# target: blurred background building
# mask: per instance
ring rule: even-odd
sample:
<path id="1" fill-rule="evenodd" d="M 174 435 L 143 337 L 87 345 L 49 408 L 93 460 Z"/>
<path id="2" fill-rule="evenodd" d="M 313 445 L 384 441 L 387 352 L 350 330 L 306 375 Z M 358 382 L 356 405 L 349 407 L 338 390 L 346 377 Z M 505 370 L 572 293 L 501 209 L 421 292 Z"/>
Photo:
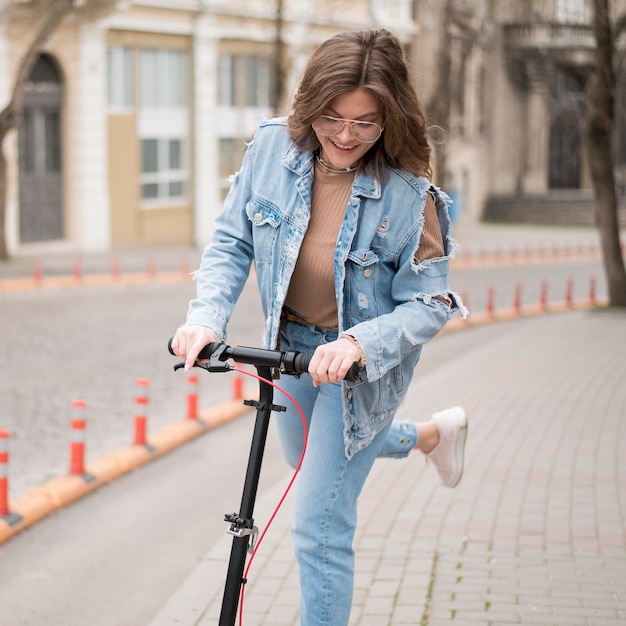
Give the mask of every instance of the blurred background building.
<path id="1" fill-rule="evenodd" d="M 416 85 L 430 122 L 441 128 L 433 133 L 436 179 L 454 198 L 454 220 L 497 220 L 579 224 L 593 224 L 593 196 L 582 137 L 584 94 L 595 45 L 587 0 L 320 0 L 125 0 L 111 3 L 111 10 L 95 17 L 76 9 L 47 41 L 27 82 L 20 128 L 5 141 L 8 172 L 7 239 L 13 254 L 37 246 L 92 250 L 129 246 L 204 244 L 228 189 L 228 177 L 239 168 L 246 141 L 261 119 L 288 112 L 292 94 L 311 50 L 330 35 L 347 30 L 385 26 L 400 38 L 412 63 Z M 30 0 L 13 0 L 0 21 L 0 106 L 9 99 L 20 58 L 34 25 Z M 626 193 L 626 66 L 621 64 L 616 112 L 615 159 L 622 204 Z M 626 0 L 612 0 L 616 15 L 626 13 Z"/>

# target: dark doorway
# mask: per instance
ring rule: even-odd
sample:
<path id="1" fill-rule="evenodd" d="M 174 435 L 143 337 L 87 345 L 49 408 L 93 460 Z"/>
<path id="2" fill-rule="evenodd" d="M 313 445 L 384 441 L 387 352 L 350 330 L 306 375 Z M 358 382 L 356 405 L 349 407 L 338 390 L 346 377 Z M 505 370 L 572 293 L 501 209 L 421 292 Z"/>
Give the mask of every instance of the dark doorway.
<path id="1" fill-rule="evenodd" d="M 61 77 L 53 60 L 47 55 L 40 55 L 25 86 L 23 116 L 19 129 L 19 146 L 20 242 L 25 243 L 62 239 L 65 235 L 63 211 L 62 132 L 62 118 L 63 90 Z"/>
<path id="2" fill-rule="evenodd" d="M 581 130 L 579 117 L 571 112 L 563 110 L 553 122 L 550 129 L 550 142 L 549 147 L 550 151 L 549 164 L 549 188 L 554 189 L 578 189 L 580 185 L 581 155 Z"/>
<path id="3" fill-rule="evenodd" d="M 583 118 L 584 86 L 583 78 L 574 73 L 563 70 L 558 72 L 551 85 L 551 100 L 549 104 L 551 112 L 551 121 L 549 135 L 549 189 L 580 189 L 581 171 L 582 129 Z"/>

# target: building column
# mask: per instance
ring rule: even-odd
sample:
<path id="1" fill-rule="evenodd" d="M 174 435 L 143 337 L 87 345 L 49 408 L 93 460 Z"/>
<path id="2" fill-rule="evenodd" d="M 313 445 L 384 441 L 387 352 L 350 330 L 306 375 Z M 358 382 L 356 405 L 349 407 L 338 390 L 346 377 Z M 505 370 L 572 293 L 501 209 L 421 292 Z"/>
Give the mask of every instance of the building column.
<path id="1" fill-rule="evenodd" d="M 215 92 L 217 83 L 217 42 L 213 25 L 213 16 L 202 12 L 195 18 L 193 39 L 194 69 L 193 84 L 194 110 L 194 157 L 193 161 L 194 199 L 194 227 L 193 240 L 196 245 L 202 246 L 208 243 L 214 222 L 221 208 L 220 186 L 218 178 L 219 168 L 218 135 L 219 120 L 217 116 L 216 96 Z"/>
<path id="2" fill-rule="evenodd" d="M 77 246 L 86 251 L 104 250 L 109 248 L 111 241 L 111 218 L 108 182 L 108 155 L 106 77 L 106 45 L 105 32 L 100 24 L 87 22 L 80 25 L 78 49 L 77 85 L 78 97 L 77 109 L 78 119 L 66 123 L 76 124 L 78 157 L 72 165 L 72 172 L 77 178 L 69 188 L 76 191 L 75 212 L 71 229 Z"/>
<path id="3" fill-rule="evenodd" d="M 536 195 L 546 193 L 548 185 L 548 174 L 549 124 L 549 113 L 547 109 L 547 86 L 544 73 L 536 63 L 529 62 L 526 67 L 528 75 L 528 90 L 526 103 L 525 130 L 523 137 L 523 143 L 524 157 L 521 183 L 523 195 Z"/>
<path id="4" fill-rule="evenodd" d="M 5 234 L 8 251 L 10 255 L 14 255 L 19 247 L 19 224 L 17 186 L 18 181 L 17 152 L 17 131 L 13 130 L 6 138 L 3 147 L 6 160 L 6 176 L 7 186 L 5 202 Z M 9 102 L 12 91 L 11 79 L 14 73 L 9 61 L 10 57 L 5 24 L 0 23 L 0 108 L 4 108 Z"/>

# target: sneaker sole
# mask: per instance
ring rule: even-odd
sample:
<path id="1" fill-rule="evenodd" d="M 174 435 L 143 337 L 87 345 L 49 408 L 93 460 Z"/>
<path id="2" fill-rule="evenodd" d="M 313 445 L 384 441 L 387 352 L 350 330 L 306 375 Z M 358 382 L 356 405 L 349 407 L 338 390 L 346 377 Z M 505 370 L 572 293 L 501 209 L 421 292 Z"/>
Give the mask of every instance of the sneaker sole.
<path id="1" fill-rule="evenodd" d="M 457 436 L 455 444 L 455 463 L 457 470 L 451 477 L 446 486 L 450 488 L 456 487 L 459 483 L 462 477 L 464 469 L 464 450 L 467 438 L 468 427 L 467 418 L 464 410 L 460 407 L 457 408 L 460 414 L 457 426 Z"/>

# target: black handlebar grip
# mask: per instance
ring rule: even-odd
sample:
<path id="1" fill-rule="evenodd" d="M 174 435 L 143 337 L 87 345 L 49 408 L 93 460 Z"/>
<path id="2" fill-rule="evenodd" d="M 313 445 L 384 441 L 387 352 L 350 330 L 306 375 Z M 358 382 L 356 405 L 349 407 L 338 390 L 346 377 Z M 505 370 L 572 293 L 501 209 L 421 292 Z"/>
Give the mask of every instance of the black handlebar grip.
<path id="1" fill-rule="evenodd" d="M 232 358 L 241 362 L 257 363 L 259 359 L 268 361 L 263 364 L 272 367 L 276 367 L 280 364 L 275 360 L 281 360 L 287 374 L 294 374 L 307 373 L 311 359 L 311 355 L 293 351 L 289 351 L 285 353 L 281 353 L 277 351 L 265 350 L 254 348 L 232 348 L 225 346 L 225 358 Z M 209 360 L 214 352 L 224 345 L 220 343 L 210 343 L 203 348 L 198 355 L 197 360 Z M 349 382 L 354 382 L 359 379 L 360 368 L 357 363 L 353 363 L 344 379 Z M 172 346 L 173 337 L 168 342 L 168 349 L 171 355 L 175 355 Z M 263 355 L 267 359 L 260 359 Z"/>
<path id="2" fill-rule="evenodd" d="M 219 343 L 210 343 L 203 348 L 199 353 L 197 359 L 200 360 L 206 359 L 210 359 L 211 355 L 216 351 L 221 344 Z"/>
<path id="3" fill-rule="evenodd" d="M 312 357 L 313 356 L 302 353 L 297 353 L 293 360 L 293 368 L 295 373 L 304 373 L 308 372 L 309 365 Z"/>
<path id="4" fill-rule="evenodd" d="M 221 344 L 217 343 L 210 343 L 203 348 L 198 355 L 197 359 L 200 360 L 205 359 L 209 359 L 213 353 L 217 348 Z M 168 350 L 171 355 L 177 356 L 173 350 L 172 345 L 173 337 L 168 340 Z"/>
<path id="5" fill-rule="evenodd" d="M 291 362 L 291 368 L 294 373 L 307 373 L 312 356 L 311 355 L 307 355 L 303 353 L 295 353 Z M 359 365 L 355 362 L 348 371 L 344 379 L 349 382 L 355 382 L 359 377 L 360 369 Z"/>

